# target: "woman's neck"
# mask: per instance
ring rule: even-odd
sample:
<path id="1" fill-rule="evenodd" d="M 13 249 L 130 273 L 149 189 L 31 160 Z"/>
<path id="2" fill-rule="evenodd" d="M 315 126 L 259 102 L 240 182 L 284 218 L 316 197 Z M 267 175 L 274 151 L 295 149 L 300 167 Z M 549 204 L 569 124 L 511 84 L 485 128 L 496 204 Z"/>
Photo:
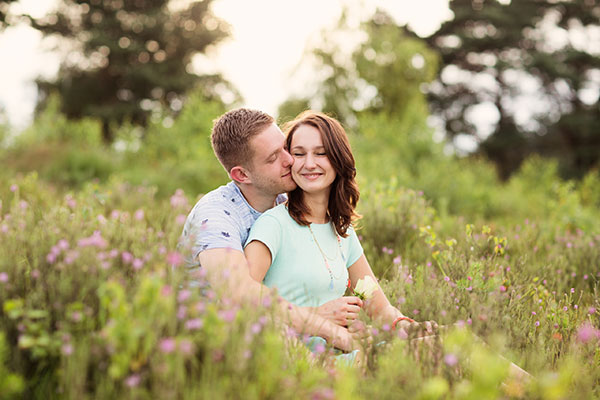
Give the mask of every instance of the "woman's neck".
<path id="1" fill-rule="evenodd" d="M 311 223 L 321 224 L 329 222 L 328 209 L 329 193 L 324 193 L 312 194 L 304 192 L 303 199 L 309 211 L 309 214 L 305 216 L 307 221 Z"/>

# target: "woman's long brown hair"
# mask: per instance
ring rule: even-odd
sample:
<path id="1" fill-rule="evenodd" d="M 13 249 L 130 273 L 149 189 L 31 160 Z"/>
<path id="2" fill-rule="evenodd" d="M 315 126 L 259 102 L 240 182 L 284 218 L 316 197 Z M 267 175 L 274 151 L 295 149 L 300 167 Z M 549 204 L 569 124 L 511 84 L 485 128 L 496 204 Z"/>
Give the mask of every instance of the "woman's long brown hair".
<path id="1" fill-rule="evenodd" d="M 347 237 L 347 230 L 355 220 L 360 218 L 355 209 L 359 199 L 359 191 L 355 180 L 356 172 L 354 159 L 346 132 L 337 120 L 322 113 L 308 110 L 302 113 L 292 121 L 286 124 L 286 147 L 290 149 L 293 136 L 295 132 L 300 126 L 307 125 L 314 127 L 320 132 L 324 148 L 327 156 L 336 173 L 336 177 L 333 182 L 329 196 L 328 207 L 328 214 L 338 234 L 343 237 Z M 298 187 L 296 189 L 288 193 L 288 210 L 291 216 L 298 224 L 306 226 L 310 224 L 305 217 L 310 212 L 304 201 L 302 188 Z"/>

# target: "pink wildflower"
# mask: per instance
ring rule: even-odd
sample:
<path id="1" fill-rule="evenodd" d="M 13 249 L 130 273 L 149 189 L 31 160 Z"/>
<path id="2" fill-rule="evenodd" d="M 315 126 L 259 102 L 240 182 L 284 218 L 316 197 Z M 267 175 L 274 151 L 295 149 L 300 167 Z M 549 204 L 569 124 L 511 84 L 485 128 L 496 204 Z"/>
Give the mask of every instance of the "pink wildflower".
<path id="1" fill-rule="evenodd" d="M 76 201 L 72 196 L 72 195 L 69 194 L 65 196 L 65 201 L 70 208 L 73 209 L 77 206 L 77 202 Z"/>
<path id="2" fill-rule="evenodd" d="M 140 221 L 144 219 L 144 210 L 140 209 L 139 209 L 135 211 L 134 215 L 134 219 Z"/>
<path id="3" fill-rule="evenodd" d="M 14 193 L 18 188 L 18 186 L 16 184 L 12 184 L 10 187 L 10 191 Z"/>
<path id="4" fill-rule="evenodd" d="M 135 258 L 132 263 L 133 269 L 135 270 L 139 270 L 143 267 L 144 263 L 143 260 L 139 259 L 140 258 Z"/>
<path id="5" fill-rule="evenodd" d="M 53 264 L 56 260 L 57 257 L 55 253 L 51 252 L 46 257 L 46 259 L 49 264 Z"/>
<path id="6" fill-rule="evenodd" d="M 130 264 L 133 260 L 134 258 L 132 254 L 128 252 L 124 251 L 121 255 L 122 260 L 124 264 Z"/>
<path id="7" fill-rule="evenodd" d="M 185 329 L 188 330 L 198 330 L 202 328 L 203 326 L 203 320 L 199 318 L 195 318 L 197 319 L 191 319 L 185 322 Z"/>
<path id="8" fill-rule="evenodd" d="M 184 192 L 182 189 L 177 189 L 174 194 L 170 199 L 170 203 L 172 208 L 187 208 L 188 204 L 187 198 L 185 197 Z"/>
<path id="9" fill-rule="evenodd" d="M 187 218 L 187 215 L 183 214 L 179 214 L 176 218 L 176 224 L 180 226 L 184 225 L 185 222 Z"/>
<path id="10" fill-rule="evenodd" d="M 321 343 L 317 343 L 314 349 L 317 354 L 320 354 L 324 352 L 325 350 L 325 346 Z"/>
<path id="11" fill-rule="evenodd" d="M 131 388 L 136 387 L 140 384 L 141 380 L 140 376 L 138 374 L 134 374 L 125 379 L 125 385 Z"/>
<path id="12" fill-rule="evenodd" d="M 596 308 L 592 306 L 593 307 L 589 307 L 588 309 L 588 313 L 591 314 L 595 314 L 596 312 Z"/>
<path id="13" fill-rule="evenodd" d="M 256 335 L 257 334 L 262 330 L 262 328 L 261 324 L 257 323 L 253 323 L 251 327 L 251 332 Z"/>
<path id="14" fill-rule="evenodd" d="M 167 256 L 167 263 L 173 267 L 177 267 L 180 266 L 183 262 L 184 261 L 183 257 L 180 253 L 176 252 L 170 252 Z"/>
<path id="15" fill-rule="evenodd" d="M 444 356 L 444 361 L 447 365 L 451 367 L 455 366 L 458 362 L 458 360 L 457 356 L 452 353 L 449 353 Z"/>
<path id="16" fill-rule="evenodd" d="M 4 283 L 8 282 L 8 274 L 5 272 L 0 272 L 0 283 Z"/>
<path id="17" fill-rule="evenodd" d="M 193 354 L 194 350 L 194 346 L 193 344 L 190 340 L 186 339 L 182 339 L 179 343 L 178 346 L 179 352 L 184 355 L 189 355 Z"/>
<path id="18" fill-rule="evenodd" d="M 92 247 L 105 248 L 108 244 L 105 239 L 102 238 L 100 231 L 96 230 L 91 236 L 78 240 L 78 246 L 81 247 Z"/>
<path id="19" fill-rule="evenodd" d="M 591 340 L 600 336 L 600 332 L 595 328 L 588 322 L 586 322 L 578 328 L 577 333 L 577 340 L 580 342 L 585 344 Z"/>
<path id="20" fill-rule="evenodd" d="M 61 350 L 62 354 L 68 356 L 72 354 L 73 352 L 73 348 L 72 344 L 68 343 L 66 343 L 62 345 Z"/>
<path id="21" fill-rule="evenodd" d="M 160 351 L 166 354 L 169 354 L 175 351 L 176 347 L 176 343 L 174 339 L 172 338 L 166 338 L 162 339 L 159 345 L 159 347 Z"/>
<path id="22" fill-rule="evenodd" d="M 191 291 L 186 289 L 182 289 L 178 294 L 177 301 L 179 302 L 183 302 L 187 300 L 191 295 Z"/>
<path id="23" fill-rule="evenodd" d="M 219 312 L 219 316 L 223 321 L 228 322 L 232 322 L 235 318 L 237 314 L 237 311 L 232 309 L 233 310 L 224 310 Z"/>
<path id="24" fill-rule="evenodd" d="M 169 285 L 164 285 L 161 289 L 161 294 L 163 297 L 167 297 L 172 295 L 172 287 Z"/>
<path id="25" fill-rule="evenodd" d="M 272 302 L 271 297 L 269 295 L 265 295 L 265 297 L 263 297 L 262 302 L 263 307 L 268 308 L 271 306 Z"/>
<path id="26" fill-rule="evenodd" d="M 75 250 L 72 250 L 67 253 L 64 260 L 65 264 L 69 265 L 73 263 L 79 256 L 79 252 Z"/>
<path id="27" fill-rule="evenodd" d="M 178 310 L 176 315 L 177 319 L 182 320 L 187 316 L 187 309 L 185 306 L 181 305 L 178 308 Z"/>

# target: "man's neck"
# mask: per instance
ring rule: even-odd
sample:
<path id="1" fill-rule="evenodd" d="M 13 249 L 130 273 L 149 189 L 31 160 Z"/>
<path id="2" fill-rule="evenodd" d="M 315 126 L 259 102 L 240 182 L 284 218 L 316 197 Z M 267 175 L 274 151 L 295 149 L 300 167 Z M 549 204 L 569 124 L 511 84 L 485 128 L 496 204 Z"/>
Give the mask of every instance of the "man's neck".
<path id="1" fill-rule="evenodd" d="M 241 184 L 235 181 L 234 182 L 237 186 L 249 205 L 257 211 L 261 213 L 273 207 L 274 207 L 277 196 L 270 195 L 257 191 L 253 186 Z"/>

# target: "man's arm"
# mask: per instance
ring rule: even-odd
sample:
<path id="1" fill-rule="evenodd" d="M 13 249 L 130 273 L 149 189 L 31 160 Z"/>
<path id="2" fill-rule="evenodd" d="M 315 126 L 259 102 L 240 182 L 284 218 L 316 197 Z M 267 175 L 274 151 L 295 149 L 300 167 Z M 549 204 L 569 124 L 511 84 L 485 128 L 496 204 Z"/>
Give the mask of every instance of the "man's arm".
<path id="1" fill-rule="evenodd" d="M 233 301 L 239 304 L 250 303 L 259 304 L 261 297 L 267 295 L 271 295 L 271 289 L 255 281 L 250 275 L 246 259 L 242 252 L 231 249 L 219 248 L 202 251 L 198 256 L 201 266 L 206 270 L 209 283 L 214 287 L 225 287 L 230 294 Z M 304 332 L 310 335 L 321 336 L 336 347 L 348 351 L 354 349 L 352 337 L 346 328 L 337 325 L 313 313 L 308 309 L 296 306 L 279 297 L 278 305 L 282 322 L 289 325 L 298 332 Z"/>

